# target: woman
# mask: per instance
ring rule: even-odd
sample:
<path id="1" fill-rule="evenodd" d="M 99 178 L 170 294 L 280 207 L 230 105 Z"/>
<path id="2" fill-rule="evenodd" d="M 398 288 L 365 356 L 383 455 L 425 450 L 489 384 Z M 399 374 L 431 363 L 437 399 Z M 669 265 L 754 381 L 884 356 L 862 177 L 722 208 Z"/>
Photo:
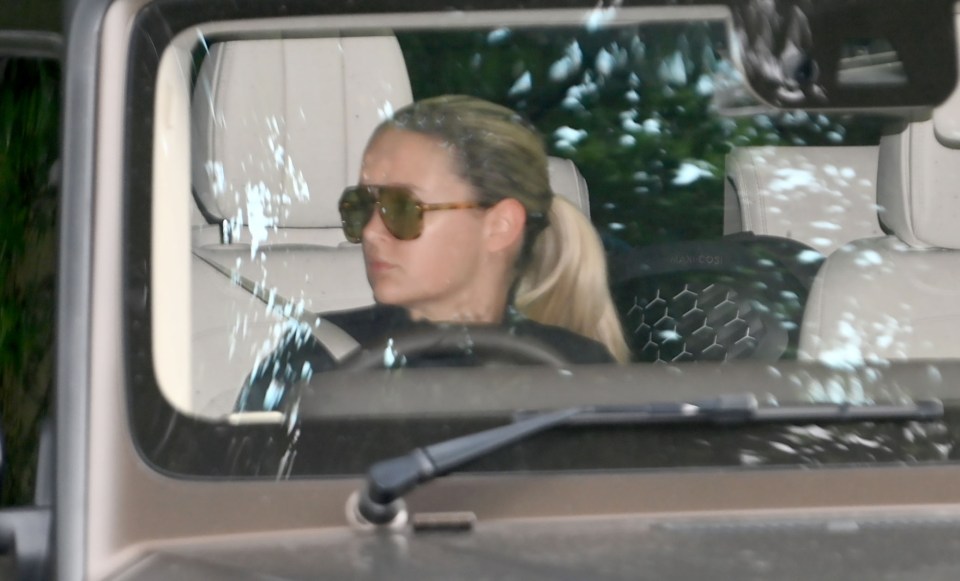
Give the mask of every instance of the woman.
<path id="1" fill-rule="evenodd" d="M 545 149 L 537 133 L 512 110 L 469 96 L 445 96 L 424 100 L 404 108 L 376 129 L 365 150 L 359 185 L 346 188 L 339 204 L 347 239 L 362 244 L 366 270 L 377 306 L 324 316 L 368 349 L 380 352 L 398 335 L 441 325 L 490 326 L 547 346 L 570 363 L 626 362 L 628 352 L 607 285 L 604 253 L 596 232 L 582 213 L 550 190 Z M 325 348 L 303 329 L 283 342 L 270 358 L 257 367 L 237 403 L 241 409 L 274 409 L 284 389 L 279 387 L 336 364 Z M 476 363 L 475 354 L 466 351 L 406 362 L 411 365 L 459 365 Z"/>

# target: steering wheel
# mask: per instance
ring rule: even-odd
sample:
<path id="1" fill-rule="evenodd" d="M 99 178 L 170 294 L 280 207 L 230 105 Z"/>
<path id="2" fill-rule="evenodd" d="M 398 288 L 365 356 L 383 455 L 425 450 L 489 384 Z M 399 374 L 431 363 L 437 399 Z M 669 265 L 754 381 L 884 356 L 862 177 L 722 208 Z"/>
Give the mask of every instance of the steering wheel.
<path id="1" fill-rule="evenodd" d="M 556 367 L 564 367 L 571 364 L 553 348 L 531 337 L 518 337 L 501 328 L 487 327 L 452 326 L 448 327 L 428 327 L 393 337 L 383 348 L 364 348 L 349 356 L 340 363 L 340 370 L 371 370 L 391 367 L 393 362 L 425 356 L 435 356 L 469 354 L 476 356 L 484 365 L 507 364 L 535 364 Z"/>

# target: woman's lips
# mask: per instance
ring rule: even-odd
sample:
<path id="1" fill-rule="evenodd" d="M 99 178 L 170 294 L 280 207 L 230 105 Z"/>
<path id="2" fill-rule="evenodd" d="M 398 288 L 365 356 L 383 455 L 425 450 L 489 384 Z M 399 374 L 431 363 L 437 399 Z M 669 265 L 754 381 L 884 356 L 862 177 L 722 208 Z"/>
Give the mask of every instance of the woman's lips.
<path id="1" fill-rule="evenodd" d="M 394 265 L 388 262 L 378 259 L 367 260 L 367 268 L 368 272 L 377 274 L 382 273 L 394 268 Z"/>

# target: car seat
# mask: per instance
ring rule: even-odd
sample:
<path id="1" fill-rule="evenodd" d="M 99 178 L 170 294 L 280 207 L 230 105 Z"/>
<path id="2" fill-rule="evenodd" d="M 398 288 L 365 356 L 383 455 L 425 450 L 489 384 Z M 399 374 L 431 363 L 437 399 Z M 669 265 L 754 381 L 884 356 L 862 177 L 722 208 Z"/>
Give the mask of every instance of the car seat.
<path id="1" fill-rule="evenodd" d="M 652 362 L 717 361 L 744 359 L 772 361 L 797 358 L 806 300 L 824 256 L 854 238 L 883 234 L 876 213 L 875 183 L 878 151 L 876 147 L 738 147 L 727 156 L 724 201 L 724 238 L 659 244 L 614 255 L 611 270 L 613 293 L 635 361 Z"/>
<path id="2" fill-rule="evenodd" d="M 893 235 L 859 239 L 833 253 L 825 263 L 814 284 L 804 320 L 801 338 L 801 357 L 839 366 L 907 359 L 939 359 L 960 357 L 960 261 L 960 198 L 955 191 L 960 180 L 960 132 L 955 129 L 960 118 L 960 92 L 956 92 L 927 119 L 902 125 L 880 140 L 878 187 L 879 218 Z"/>
<path id="3" fill-rule="evenodd" d="M 358 246 L 345 244 L 336 203 L 343 188 L 358 176 L 364 142 L 384 116 L 413 100 L 401 51 L 394 36 L 231 41 L 212 45 L 202 64 L 194 86 L 191 111 L 192 185 L 197 210 L 204 217 L 193 227 L 192 307 L 193 361 L 190 409 L 207 413 L 227 413 L 247 373 L 292 323 L 300 310 L 319 312 L 363 306 L 372 302 Z M 285 312 L 272 309 L 236 284 L 240 280 L 252 281 L 274 306 L 286 304 Z"/>
<path id="4" fill-rule="evenodd" d="M 785 146 L 737 147 L 726 157 L 726 171 L 724 213 L 724 234 L 751 231 L 756 234 L 778 236 L 797 240 L 827 255 L 852 240 L 883 235 L 876 211 L 876 183 L 878 150 L 876 146 L 799 147 Z"/>
<path id="5" fill-rule="evenodd" d="M 728 361 L 742 359 L 770 361 L 795 358 L 804 303 L 823 256 L 799 242 L 788 238 L 738 233 L 719 239 L 656 244 L 619 254 L 612 258 L 612 289 L 634 361 L 673 363 L 697 361 Z"/>

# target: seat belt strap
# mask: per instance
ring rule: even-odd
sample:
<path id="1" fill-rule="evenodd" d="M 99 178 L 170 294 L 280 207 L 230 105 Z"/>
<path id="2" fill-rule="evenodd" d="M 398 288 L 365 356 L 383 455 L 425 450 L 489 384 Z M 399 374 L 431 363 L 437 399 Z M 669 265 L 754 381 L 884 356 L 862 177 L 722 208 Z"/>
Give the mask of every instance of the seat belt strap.
<path id="1" fill-rule="evenodd" d="M 284 310 L 289 305 L 290 317 L 309 327 L 313 334 L 330 353 L 337 362 L 341 361 L 360 347 L 359 342 L 347 332 L 332 322 L 308 310 L 299 308 L 286 298 L 274 293 L 272 297 L 264 288 L 238 272 L 229 269 L 202 253 L 197 249 L 193 249 L 193 255 L 227 278 L 233 284 L 239 286 L 268 306 L 272 304 Z"/>

